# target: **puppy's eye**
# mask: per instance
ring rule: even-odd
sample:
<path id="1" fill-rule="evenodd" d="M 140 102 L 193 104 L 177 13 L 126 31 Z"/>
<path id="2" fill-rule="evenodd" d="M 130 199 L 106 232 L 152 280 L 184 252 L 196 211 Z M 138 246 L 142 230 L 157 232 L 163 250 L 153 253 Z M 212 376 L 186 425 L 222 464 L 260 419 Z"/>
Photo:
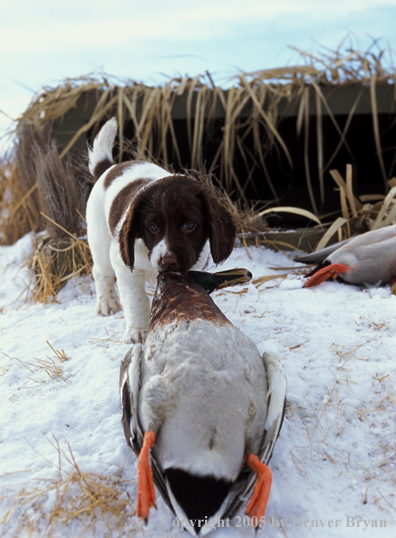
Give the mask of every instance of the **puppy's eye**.
<path id="1" fill-rule="evenodd" d="M 196 224 L 195 223 L 190 221 L 185 223 L 184 226 L 185 231 L 190 232 L 194 230 L 196 226 Z"/>
<path id="2" fill-rule="evenodd" d="M 149 223 L 149 228 L 151 232 L 156 233 L 158 232 L 158 226 L 156 224 L 152 223 L 150 225 Z"/>

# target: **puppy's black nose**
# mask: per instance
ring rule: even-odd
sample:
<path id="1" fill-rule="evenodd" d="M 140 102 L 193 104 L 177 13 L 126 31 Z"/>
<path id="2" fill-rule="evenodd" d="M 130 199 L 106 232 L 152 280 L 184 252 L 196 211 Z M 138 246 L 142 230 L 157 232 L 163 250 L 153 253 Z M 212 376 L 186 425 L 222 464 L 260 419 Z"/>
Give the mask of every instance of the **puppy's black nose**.
<path id="1" fill-rule="evenodd" d="M 165 269 L 173 270 L 177 268 L 178 264 L 178 259 L 174 256 L 169 255 L 164 257 L 163 257 L 160 262 L 161 267 Z"/>

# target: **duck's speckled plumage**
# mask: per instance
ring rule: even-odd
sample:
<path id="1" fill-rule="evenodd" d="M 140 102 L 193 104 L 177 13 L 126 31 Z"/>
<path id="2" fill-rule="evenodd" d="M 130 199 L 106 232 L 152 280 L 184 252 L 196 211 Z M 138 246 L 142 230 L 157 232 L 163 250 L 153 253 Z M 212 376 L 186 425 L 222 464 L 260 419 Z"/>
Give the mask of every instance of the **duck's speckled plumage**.
<path id="1" fill-rule="evenodd" d="M 205 291 L 188 277 L 172 273 L 162 273 L 158 278 L 158 283 L 151 310 L 150 328 L 144 346 L 138 344 L 129 351 L 121 367 L 120 385 L 123 410 L 123 425 L 127 440 L 137 455 L 140 451 L 144 432 L 153 431 L 157 438 L 152 450 L 152 463 L 155 483 L 170 508 L 181 518 L 184 514 L 172 497 L 165 475 L 168 469 L 180 469 L 194 476 L 210 476 L 233 484 L 216 517 L 224 518 L 235 514 L 251 491 L 257 476 L 246 467 L 245 458 L 247 453 L 255 453 L 263 463 L 268 463 L 282 423 L 286 385 L 282 367 L 273 355 L 267 352 L 262 358 L 255 345 L 225 317 Z"/>

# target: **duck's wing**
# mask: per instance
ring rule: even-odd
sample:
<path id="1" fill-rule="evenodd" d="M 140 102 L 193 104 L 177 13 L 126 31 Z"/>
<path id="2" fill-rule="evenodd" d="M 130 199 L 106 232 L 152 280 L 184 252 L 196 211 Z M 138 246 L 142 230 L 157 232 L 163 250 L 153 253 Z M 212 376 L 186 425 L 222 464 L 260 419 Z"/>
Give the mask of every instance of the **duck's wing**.
<path id="1" fill-rule="evenodd" d="M 142 448 L 144 435 L 138 415 L 138 404 L 140 384 L 140 364 L 142 359 L 143 349 L 142 344 L 136 344 L 130 349 L 121 363 L 120 372 L 120 394 L 122 413 L 122 418 L 121 420 L 126 440 L 136 456 L 138 457 Z M 154 482 L 162 497 L 170 509 L 174 512 L 167 490 L 164 477 L 154 457 L 151 454 L 151 465 L 153 473 Z"/>
<path id="2" fill-rule="evenodd" d="M 304 255 L 295 257 L 294 261 L 307 264 L 315 264 L 319 263 L 323 261 L 331 254 L 337 250 L 351 241 L 351 239 L 347 239 L 332 245 L 328 246 L 321 250 Z"/>
<path id="3" fill-rule="evenodd" d="M 362 234 L 356 236 L 350 239 L 354 247 L 358 248 L 371 245 L 376 245 L 380 247 L 381 243 L 385 241 L 385 246 L 389 240 L 396 237 L 396 225 L 389 225 L 391 226 L 386 226 L 373 230 L 368 231 Z"/>
<path id="4" fill-rule="evenodd" d="M 120 372 L 120 395 L 122 414 L 121 420 L 125 436 L 127 443 L 138 457 L 143 441 L 143 434 L 139 424 L 137 413 L 138 409 L 139 386 L 140 376 L 140 363 L 142 352 L 142 344 L 136 344 L 130 349 L 121 363 Z"/>
<path id="5" fill-rule="evenodd" d="M 286 376 L 282 365 L 275 355 L 269 352 L 265 352 L 262 357 L 264 366 L 267 374 L 268 391 L 267 410 L 267 414 L 264 434 L 258 455 L 262 463 L 267 464 L 270 459 L 283 422 L 286 398 Z"/>
<path id="6" fill-rule="evenodd" d="M 271 458 L 273 450 L 281 428 L 283 421 L 285 409 L 286 393 L 286 376 L 282 365 L 275 355 L 270 352 L 265 352 L 262 356 L 263 363 L 267 376 L 267 415 L 261 444 L 257 455 L 262 463 L 267 465 Z M 250 497 L 253 491 L 257 477 L 256 473 L 244 466 L 239 476 L 230 493 L 228 506 L 223 518 L 231 518 L 239 511 L 242 506 Z"/>

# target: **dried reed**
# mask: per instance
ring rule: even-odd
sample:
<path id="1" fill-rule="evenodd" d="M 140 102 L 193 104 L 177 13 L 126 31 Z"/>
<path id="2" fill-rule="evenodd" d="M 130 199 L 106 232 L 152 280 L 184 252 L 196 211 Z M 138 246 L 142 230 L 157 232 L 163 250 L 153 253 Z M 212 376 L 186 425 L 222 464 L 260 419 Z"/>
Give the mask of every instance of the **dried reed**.
<path id="1" fill-rule="evenodd" d="M 51 238 L 61 240 L 68 234 L 80 234 L 82 226 L 81 213 L 85 213 L 86 197 L 85 190 L 79 180 L 76 167 L 73 162 L 72 157 L 68 156 L 62 161 L 59 156 L 58 149 L 53 139 L 43 148 L 36 143 L 33 148 L 39 197 L 39 203 L 40 211 L 48 217 L 45 221 L 46 230 Z"/>
<path id="2" fill-rule="evenodd" d="M 291 110 L 297 111 L 297 132 L 303 135 L 305 172 L 313 213 L 318 216 L 318 205 L 313 193 L 313 182 L 316 177 L 320 190 L 320 206 L 324 200 L 324 175 L 342 147 L 349 149 L 346 138 L 353 117 L 361 99 L 363 90 L 369 88 L 374 138 L 381 172 L 385 182 L 391 172 L 384 165 L 378 116 L 377 89 L 382 85 L 396 83 L 396 73 L 393 67 L 386 67 L 386 51 L 374 52 L 375 46 L 364 52 L 349 48 L 345 51 L 343 42 L 337 51 L 314 54 L 299 51 L 304 65 L 246 73 L 242 72 L 230 82 L 229 90 L 216 87 L 209 73 L 195 77 L 173 78 L 160 87 L 149 87 L 135 82 L 89 76 L 76 79 L 68 79 L 55 89 L 47 88 L 37 95 L 18 121 L 17 130 L 31 124 L 38 131 L 46 124 L 60 120 L 80 103 L 84 123 L 65 144 L 60 157 L 66 155 L 71 149 L 96 133 L 105 120 L 114 115 L 118 117 L 120 145 L 118 156 L 121 160 L 125 147 L 123 136 L 126 124 L 132 133 L 132 141 L 140 155 L 162 161 L 167 166 L 172 162 L 181 167 L 181 146 L 184 142 L 175 136 L 175 121 L 184 115 L 187 119 L 187 143 L 190 155 L 189 161 L 191 168 L 202 169 L 206 165 L 209 172 L 216 172 L 222 185 L 228 193 L 234 192 L 246 203 L 246 188 L 253 185 L 253 174 L 258 171 L 272 193 L 272 202 L 279 203 L 281 197 L 275 176 L 271 177 L 266 165 L 267 156 L 275 151 L 286 161 L 291 170 L 295 166 L 290 149 L 280 134 L 279 125 Z M 362 89 L 351 108 L 345 125 L 341 129 L 328 102 L 329 89 L 353 85 Z M 323 114 L 328 115 L 339 136 L 339 143 L 332 156 L 325 163 L 324 158 Z M 316 149 L 309 146 L 310 99 L 315 101 L 316 121 Z M 316 150 L 318 170 L 310 170 L 308 155 Z M 208 145 L 215 139 L 217 146 L 214 156 L 207 153 Z M 237 156 L 245 164 L 243 173 L 236 165 Z M 84 112 L 91 95 L 93 100 L 92 110 Z"/>
<path id="3" fill-rule="evenodd" d="M 16 144 L 13 153 L 2 161 L 0 171 L 0 239 L 2 244 L 12 244 L 29 231 L 37 232 L 46 228 L 53 239 L 61 239 L 69 233 L 80 234 L 82 226 L 81 214 L 85 213 L 85 207 L 88 191 L 87 173 L 82 172 L 81 162 L 69 155 L 61 161 L 50 124 L 45 124 L 41 130 L 35 130 L 31 124 L 25 124 L 19 129 Z M 43 217 L 42 213 L 46 214 L 63 228 L 58 227 Z M 66 228 L 66 234 L 62 229 Z"/>
<path id="4" fill-rule="evenodd" d="M 40 359 L 34 358 L 29 362 L 10 356 L 3 352 L 0 353 L 6 357 L 12 362 L 16 362 L 23 366 L 28 372 L 27 378 L 28 380 L 22 388 L 33 388 L 37 384 L 45 383 L 50 378 L 53 382 L 59 379 L 67 383 L 67 381 L 63 375 L 63 363 L 69 359 L 63 349 L 61 351 L 57 350 L 47 341 L 46 342 L 56 357 L 52 358 L 47 356 L 46 359 Z M 3 372 L 0 376 L 4 375 L 7 370 L 7 367 L 3 367 Z M 34 385 L 29 385 L 31 381 Z M 41 376 L 45 373 L 44 377 Z"/>
<path id="5" fill-rule="evenodd" d="M 18 137 L 15 159 L 2 167 L 0 178 L 0 222 L 1 242 L 9 244 L 28 231 L 46 228 L 54 238 L 61 239 L 63 227 L 76 236 L 80 235 L 77 208 L 83 215 L 87 189 L 86 172 L 82 173 L 83 160 L 80 153 L 78 162 L 70 159 L 70 150 L 91 140 L 102 124 L 112 115 L 117 115 L 119 127 L 118 159 L 122 160 L 133 149 L 134 157 L 149 159 L 170 168 L 170 162 L 183 169 L 181 145 L 187 143 L 190 154 L 189 166 L 193 169 L 206 170 L 213 177 L 216 172 L 218 184 L 222 191 L 239 199 L 236 206 L 223 197 L 234 213 L 239 233 L 269 231 L 264 218 L 269 211 L 291 211 L 320 224 L 324 219 L 318 215 L 324 200 L 324 175 L 342 147 L 347 147 L 346 136 L 365 89 L 369 88 L 374 138 L 381 171 L 388 190 L 388 177 L 395 166 L 395 159 L 389 171 L 384 165 L 378 117 L 378 86 L 395 84 L 396 73 L 393 67 L 383 67 L 387 63 L 385 51 L 373 52 L 373 46 L 366 53 L 349 48 L 345 53 L 341 44 L 338 50 L 314 55 L 299 51 L 305 65 L 240 74 L 230 81 L 231 86 L 227 89 L 216 87 L 209 73 L 195 77 L 173 78 L 160 87 L 149 87 L 135 82 L 90 76 L 67 80 L 56 88 L 46 88 L 36 95 L 15 126 Z M 291 153 L 280 133 L 279 126 L 292 109 L 297 113 L 297 132 L 303 136 L 305 173 L 312 212 L 297 208 L 278 207 L 281 198 L 276 179 L 267 171 L 266 160 L 274 151 L 293 168 Z M 340 191 L 342 215 L 323 239 L 321 246 L 336 232 L 341 238 L 353 232 L 354 225 L 379 226 L 379 221 L 370 224 L 374 214 L 379 217 L 381 210 L 377 205 L 358 200 L 351 192 L 351 183 L 347 177 Z M 328 101 L 329 91 L 342 86 L 361 88 L 342 129 L 338 124 Z M 58 153 L 53 137 L 65 116 L 80 106 L 83 123 Z M 270 201 L 278 206 L 270 210 L 252 210 L 246 196 L 247 187 L 256 189 L 257 172 L 272 192 L 272 200 L 259 201 L 265 208 Z M 339 135 L 339 143 L 332 156 L 324 162 L 323 114 L 328 115 Z M 316 149 L 309 146 L 310 101 L 314 98 L 316 119 Z M 183 116 L 187 116 L 186 141 L 176 138 L 175 121 Z M 389 197 L 382 206 L 381 225 L 391 222 L 393 202 Z M 317 151 L 318 171 L 309 170 L 309 156 L 312 151 Z M 318 204 L 313 193 L 314 177 L 319 181 L 320 199 Z M 217 149 L 209 158 L 208 149 L 213 140 Z M 245 172 L 235 164 L 237 158 L 242 160 Z M 39 271 L 44 274 L 47 261 L 42 261 Z M 41 217 L 43 213 L 51 218 L 55 225 Z M 132 138 L 125 138 L 127 128 Z"/>
<path id="6" fill-rule="evenodd" d="M 57 476 L 53 479 L 53 471 L 50 472 L 51 478 L 41 480 L 39 484 L 28 483 L 16 493 L 14 487 L 7 496 L 3 496 L 0 501 L 7 501 L 10 505 L 1 522 L 3 535 L 7 535 L 8 530 L 16 518 L 20 520 L 18 536 L 29 530 L 33 533 L 49 538 L 57 535 L 58 530 L 74 523 L 78 523 L 82 534 L 89 531 L 94 535 L 97 526 L 103 524 L 108 533 L 117 531 L 122 535 L 123 529 L 127 527 L 128 535 L 133 536 L 140 528 L 140 524 L 130 520 L 135 513 L 134 504 L 129 498 L 126 488 L 126 483 L 121 477 L 121 473 L 111 476 L 106 476 L 90 472 L 84 472 L 78 464 L 69 445 L 67 453 L 60 448 L 58 441 L 54 438 L 51 443 L 58 454 Z"/>
<path id="7" fill-rule="evenodd" d="M 13 244 L 21 237 L 33 229 L 37 228 L 37 217 L 34 213 L 34 209 L 28 201 L 38 186 L 34 183 L 31 188 L 26 191 L 15 159 L 10 155 L 7 159 L 3 159 L 0 163 L 0 244 L 5 245 Z"/>
<path id="8" fill-rule="evenodd" d="M 245 232 L 260 233 L 269 231 L 269 227 L 262 215 L 257 209 L 241 202 L 241 200 L 234 202 L 214 174 L 210 172 L 188 169 L 184 169 L 184 173 L 188 176 L 208 184 L 214 191 L 216 195 L 223 205 L 229 210 L 233 217 L 237 230 L 237 234 L 242 234 Z"/>
<path id="9" fill-rule="evenodd" d="M 4 172 L 4 181 L 0 183 L 3 189 L 0 211 L 2 219 L 2 239 L 4 243 L 12 243 L 29 230 L 37 231 L 46 228 L 48 236 L 40 240 L 33 257 L 30 287 L 30 300 L 44 302 L 50 299 L 54 300 L 60 288 L 71 278 L 79 274 L 90 272 L 92 264 L 88 244 L 77 237 L 84 234 L 84 221 L 82 215 L 85 211 L 86 200 L 88 191 L 86 174 L 82 173 L 80 164 L 70 154 L 61 161 L 57 146 L 50 130 L 45 135 L 39 136 L 30 125 L 25 125 L 20 132 L 15 161 L 10 169 Z M 5 201 L 9 202 L 8 208 Z"/>
<path id="10" fill-rule="evenodd" d="M 32 268 L 29 286 L 29 294 L 27 298 L 29 301 L 45 303 L 49 301 L 55 301 L 57 293 L 66 283 L 70 279 L 83 274 L 90 274 L 92 269 L 92 260 L 89 247 L 87 242 L 72 235 L 70 237 L 56 240 L 48 237 L 40 241 L 35 250 L 32 262 Z"/>
<path id="11" fill-rule="evenodd" d="M 344 179 L 338 170 L 331 170 L 330 172 L 339 189 L 341 211 L 342 215 L 333 222 L 317 245 L 315 250 L 320 250 L 326 246 L 331 238 L 337 233 L 339 241 L 360 233 L 380 228 L 392 224 L 396 224 L 396 178 L 389 179 L 389 184 L 390 190 L 386 196 L 382 195 L 367 195 L 360 198 L 354 195 L 352 187 L 352 165 L 346 164 L 346 174 Z"/>

